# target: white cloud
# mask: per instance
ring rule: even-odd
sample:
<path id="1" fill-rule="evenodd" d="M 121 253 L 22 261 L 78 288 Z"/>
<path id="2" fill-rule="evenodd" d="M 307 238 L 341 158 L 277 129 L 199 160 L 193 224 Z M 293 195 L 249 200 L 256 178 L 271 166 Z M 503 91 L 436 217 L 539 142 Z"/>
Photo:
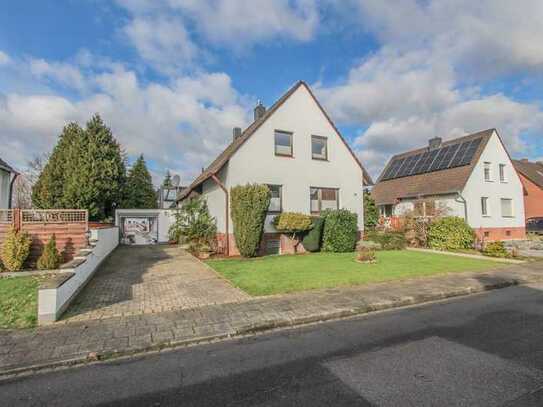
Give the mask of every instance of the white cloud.
<path id="1" fill-rule="evenodd" d="M 334 118 L 340 122 L 367 128 L 355 140 L 357 150 L 372 174 L 376 177 L 392 154 L 425 145 L 428 139 L 435 136 L 450 138 L 496 126 L 513 155 L 524 152 L 532 134 L 543 131 L 543 113 L 540 106 L 534 103 L 517 101 L 501 93 L 484 93 L 482 85 L 503 75 L 543 71 L 543 44 L 532 39 L 543 37 L 543 2 L 527 0 L 521 8 L 509 1 L 484 0 L 479 2 L 450 0 L 426 1 L 352 0 L 359 10 L 357 23 L 364 29 L 374 34 L 381 43 L 381 48 L 352 68 L 344 81 L 332 86 L 318 85 L 318 93 Z"/>
<path id="2" fill-rule="evenodd" d="M 0 66 L 3 65 L 7 65 L 11 60 L 9 56 L 4 52 L 0 50 Z"/>
<path id="3" fill-rule="evenodd" d="M 168 74 L 174 74 L 175 72 L 188 66 L 197 58 L 199 51 L 197 47 L 192 41 L 184 26 L 183 22 L 180 18 L 161 16 L 157 16 L 147 17 L 136 17 L 124 28 L 124 32 L 135 46 L 142 58 L 148 62 L 159 71 Z"/>
<path id="4" fill-rule="evenodd" d="M 79 68 L 68 63 L 48 62 L 43 59 L 36 59 L 32 58 L 30 61 L 30 69 L 31 73 L 39 78 L 48 78 L 60 84 L 80 90 L 83 90 L 85 86 L 85 80 Z"/>
<path id="5" fill-rule="evenodd" d="M 0 97 L 0 134 L 1 156 L 10 158 L 10 162 L 20 167 L 36 153 L 51 150 L 63 126 L 70 121 L 76 121 L 83 125 L 96 111 L 100 113 L 128 154 L 134 156 L 144 153 L 147 159 L 154 162 L 157 169 L 166 168 L 181 174 L 184 183 L 190 182 L 200 167 L 207 165 L 214 156 L 231 141 L 231 127 L 245 125 L 249 122 L 248 107 L 241 102 L 244 98 L 233 89 L 229 76 L 223 73 L 201 74 L 190 76 L 182 76 L 168 84 L 151 83 L 143 84 L 134 72 L 115 63 L 99 73 L 86 76 L 86 81 L 90 83 L 86 88 L 94 90 L 73 99 L 52 95 L 28 95 L 9 93 Z"/>

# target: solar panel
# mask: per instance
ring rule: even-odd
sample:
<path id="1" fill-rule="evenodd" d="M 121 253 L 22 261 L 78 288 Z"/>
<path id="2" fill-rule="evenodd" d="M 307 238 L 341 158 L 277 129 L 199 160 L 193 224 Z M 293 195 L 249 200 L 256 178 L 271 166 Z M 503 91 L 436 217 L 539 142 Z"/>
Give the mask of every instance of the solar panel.
<path id="1" fill-rule="evenodd" d="M 436 170 L 442 170 L 448 168 L 451 161 L 454 156 L 458 150 L 460 146 L 459 144 L 457 144 L 449 146 L 449 150 L 444 154 L 441 161 L 438 166 Z"/>
<path id="2" fill-rule="evenodd" d="M 472 140 L 454 144 L 422 153 L 415 154 L 407 157 L 393 160 L 383 175 L 382 180 L 386 180 L 431 172 L 463 166 L 471 163 L 475 153 L 479 147 L 482 141 L 481 137 Z"/>
<path id="3" fill-rule="evenodd" d="M 462 160 L 459 165 L 463 166 L 469 164 L 472 160 L 476 152 L 480 145 L 482 140 L 481 138 L 477 138 L 477 139 L 472 140 Z"/>
<path id="4" fill-rule="evenodd" d="M 387 169 L 384 175 L 383 176 L 383 180 L 385 180 L 390 179 L 395 177 L 404 160 L 406 159 L 402 158 L 400 159 L 396 159 L 392 161 L 392 162 Z"/>
<path id="5" fill-rule="evenodd" d="M 461 165 L 462 160 L 471 142 L 467 141 L 462 143 L 455 156 L 451 162 L 449 166 L 449 168 L 457 167 Z"/>

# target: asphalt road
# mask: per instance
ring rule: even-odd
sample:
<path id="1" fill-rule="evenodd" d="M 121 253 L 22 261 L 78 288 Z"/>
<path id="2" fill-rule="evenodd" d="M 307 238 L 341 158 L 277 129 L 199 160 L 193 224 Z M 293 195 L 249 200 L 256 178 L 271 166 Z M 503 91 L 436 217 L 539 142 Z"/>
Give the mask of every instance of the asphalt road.
<path id="1" fill-rule="evenodd" d="M 0 405 L 6 406 L 311 406 L 543 406 L 543 284 L 504 289 L 462 299 L 370 315 L 359 318 L 316 325 L 243 339 L 166 352 L 136 359 L 113 362 L 41 374 L 0 384 Z"/>

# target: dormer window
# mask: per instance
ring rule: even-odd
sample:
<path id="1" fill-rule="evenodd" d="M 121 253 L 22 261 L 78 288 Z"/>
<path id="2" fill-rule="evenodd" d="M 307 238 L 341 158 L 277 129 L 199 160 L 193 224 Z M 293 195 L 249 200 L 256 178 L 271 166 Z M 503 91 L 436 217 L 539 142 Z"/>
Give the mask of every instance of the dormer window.
<path id="1" fill-rule="evenodd" d="M 319 160 L 328 160 L 327 149 L 327 138 L 325 137 L 317 136 L 313 135 L 311 137 L 312 159 Z"/>
<path id="2" fill-rule="evenodd" d="M 279 130 L 275 130 L 275 136 L 274 134 L 275 144 L 275 155 L 278 156 L 292 157 L 293 155 L 292 140 L 293 142 L 293 133 Z"/>

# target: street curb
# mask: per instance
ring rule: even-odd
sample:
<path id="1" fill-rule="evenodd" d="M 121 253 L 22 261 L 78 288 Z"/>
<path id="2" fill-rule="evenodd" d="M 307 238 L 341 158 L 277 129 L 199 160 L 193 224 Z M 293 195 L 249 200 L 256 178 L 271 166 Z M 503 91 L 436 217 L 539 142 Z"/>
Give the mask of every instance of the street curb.
<path id="1" fill-rule="evenodd" d="M 422 294 L 377 302 L 363 306 L 294 318 L 281 318 L 254 323 L 232 331 L 198 337 L 194 337 L 181 340 L 173 340 L 154 345 L 126 350 L 112 351 L 74 358 L 4 370 L 0 370 L 0 382 L 45 371 L 61 368 L 65 368 L 108 361 L 114 359 L 141 356 L 150 353 L 154 353 L 170 349 L 176 349 L 200 344 L 216 342 L 222 340 L 250 336 L 279 329 L 292 328 L 312 324 L 360 316 L 379 311 L 391 310 L 408 306 L 421 305 L 432 302 L 458 297 L 466 296 L 503 288 L 537 282 L 532 280 L 510 278 L 512 279 L 482 285 L 484 286 L 459 288 L 437 294 Z"/>

